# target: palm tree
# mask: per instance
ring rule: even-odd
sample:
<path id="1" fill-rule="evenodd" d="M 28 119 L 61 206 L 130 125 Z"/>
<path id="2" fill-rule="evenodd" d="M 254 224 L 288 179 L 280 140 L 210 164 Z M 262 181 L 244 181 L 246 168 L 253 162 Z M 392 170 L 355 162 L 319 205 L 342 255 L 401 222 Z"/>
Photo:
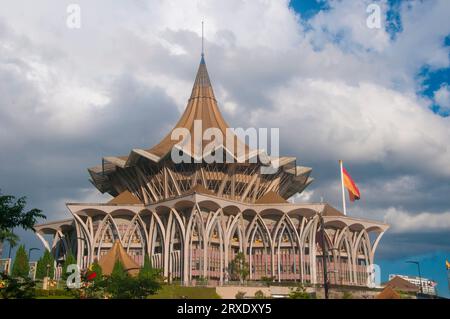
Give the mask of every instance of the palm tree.
<path id="1" fill-rule="evenodd" d="M 19 237 L 11 231 L 9 230 L 0 230 L 0 258 L 2 257 L 3 251 L 3 244 L 6 240 L 8 242 L 10 247 L 15 247 L 19 241 Z"/>
<path id="2" fill-rule="evenodd" d="M 38 218 L 46 218 L 39 209 L 32 209 L 26 212 L 26 197 L 21 197 L 16 200 L 16 197 L 11 195 L 3 195 L 0 189 L 0 258 L 2 257 L 3 249 L 3 242 L 8 241 L 11 247 L 16 246 L 20 238 L 11 231 L 16 227 L 20 227 L 26 230 L 30 229 L 32 230 Z"/>

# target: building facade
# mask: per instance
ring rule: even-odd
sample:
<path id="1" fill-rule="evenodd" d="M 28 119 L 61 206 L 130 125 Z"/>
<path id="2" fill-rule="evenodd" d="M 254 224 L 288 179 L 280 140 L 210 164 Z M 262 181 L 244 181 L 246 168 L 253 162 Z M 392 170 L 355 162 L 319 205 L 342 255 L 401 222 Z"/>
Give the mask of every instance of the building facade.
<path id="1" fill-rule="evenodd" d="M 66 205 L 73 218 L 35 226 L 36 233 L 46 248 L 52 251 L 59 265 L 69 252 L 75 255 L 80 266 L 84 268 L 107 253 L 115 241 L 119 241 L 126 251 L 141 266 L 146 254 L 150 257 L 154 267 L 161 268 L 168 281 L 180 281 L 187 285 L 206 280 L 219 285 L 236 280 L 236 274 L 231 271 L 230 264 L 239 252 L 243 253 L 249 265 L 249 281 L 270 278 L 279 281 L 296 281 L 315 284 L 323 282 L 323 253 L 325 247 L 330 284 L 367 285 L 367 266 L 374 263 L 375 252 L 381 238 L 389 226 L 384 223 L 345 216 L 339 211 L 326 203 L 294 203 L 287 200 L 300 193 L 314 180 L 310 176 L 312 169 L 299 165 L 295 157 L 271 157 L 262 150 L 252 148 L 235 135 L 229 135 L 228 127 L 219 110 L 203 57 L 202 57 L 190 98 L 183 114 L 173 130 L 157 145 L 149 149 L 133 149 L 128 155 L 103 157 L 101 165 L 89 169 L 92 184 L 101 192 L 110 194 L 114 197 L 109 203 L 70 203 Z M 199 132 L 204 136 L 212 128 L 228 138 L 210 149 L 208 141 L 192 142 L 179 135 L 180 131 L 194 135 Z M 173 160 L 174 154 L 183 158 L 182 162 Z M 220 156 L 227 161 L 214 160 Z"/>
<path id="2" fill-rule="evenodd" d="M 390 274 L 389 276 L 389 280 L 393 279 L 395 277 L 399 277 L 411 283 L 420 288 L 421 287 L 424 294 L 432 295 L 436 295 L 436 290 L 437 282 L 434 281 L 427 278 L 421 278 L 417 276 L 411 276 L 394 274 Z"/>

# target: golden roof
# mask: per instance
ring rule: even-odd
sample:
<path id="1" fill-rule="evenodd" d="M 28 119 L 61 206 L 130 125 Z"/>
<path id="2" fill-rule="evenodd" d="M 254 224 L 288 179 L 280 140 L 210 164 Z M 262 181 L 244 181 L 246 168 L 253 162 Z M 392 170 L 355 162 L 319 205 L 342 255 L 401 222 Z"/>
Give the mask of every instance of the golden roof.
<path id="1" fill-rule="evenodd" d="M 379 294 L 375 296 L 375 299 L 401 299 L 401 296 L 394 290 L 391 287 L 387 286 L 389 287 L 385 287 Z"/>
<path id="2" fill-rule="evenodd" d="M 117 196 L 108 202 L 108 204 L 125 204 L 123 205 L 132 204 L 143 204 L 138 198 L 129 191 L 127 190 L 125 190 Z"/>
<path id="3" fill-rule="evenodd" d="M 276 193 L 272 191 L 269 191 L 269 192 L 265 194 L 254 203 L 257 204 L 263 204 L 282 203 L 287 203 L 289 202 Z"/>
<path id="4" fill-rule="evenodd" d="M 102 274 L 107 276 L 111 275 L 115 264 L 118 259 L 126 271 L 131 275 L 138 275 L 140 266 L 126 253 L 126 252 L 119 240 L 116 240 L 113 245 L 111 249 L 104 255 L 100 258 L 99 262 L 98 262 L 102 269 Z"/>
<path id="5" fill-rule="evenodd" d="M 201 60 L 188 104 L 182 116 L 174 128 L 160 143 L 146 151 L 156 155 L 162 157 L 171 151 L 173 146 L 179 142 L 172 140 L 172 131 L 178 128 L 185 128 L 189 130 L 192 140 L 194 136 L 194 125 L 195 121 L 200 120 L 202 124 L 202 130 L 200 138 L 202 139 L 202 149 L 211 141 L 203 141 L 203 133 L 209 128 L 217 128 L 221 131 L 224 138 L 226 137 L 226 131 L 229 127 L 222 115 L 217 104 L 203 55 Z M 185 149 L 185 151 L 200 158 L 201 154 L 194 154 L 194 142 L 189 149 Z M 228 150 L 236 155 L 236 145 L 242 142 L 234 135 L 234 140 L 235 150 Z M 247 152 L 249 150 L 247 145 L 242 145 Z M 199 146 L 198 150 L 202 150 Z"/>
<path id="6" fill-rule="evenodd" d="M 104 159 L 121 167 L 129 166 L 134 164 L 137 157 L 142 156 L 157 162 L 170 153 L 175 145 L 183 144 L 183 146 L 179 149 L 194 158 L 201 159 L 206 146 L 211 143 L 211 140 L 203 140 L 203 135 L 206 130 L 210 128 L 216 128 L 221 131 L 223 139 L 222 147 L 228 150 L 235 158 L 242 157 L 245 159 L 258 155 L 258 150 L 250 151 L 250 148 L 235 135 L 230 135 L 233 141 L 233 149 L 226 148 L 226 132 L 229 127 L 222 115 L 217 104 L 211 83 L 203 56 L 202 56 L 190 97 L 184 112 L 175 127 L 156 145 L 148 149 L 133 149 L 131 153 L 127 156 L 121 156 L 105 157 Z M 171 133 L 178 128 L 186 128 L 190 134 L 190 141 L 174 140 Z M 196 121 L 201 121 L 201 131 L 195 133 L 201 135 L 194 138 L 194 128 Z M 244 150 L 244 154 L 237 154 L 240 149 Z M 196 139 L 202 144 L 195 145 Z"/>

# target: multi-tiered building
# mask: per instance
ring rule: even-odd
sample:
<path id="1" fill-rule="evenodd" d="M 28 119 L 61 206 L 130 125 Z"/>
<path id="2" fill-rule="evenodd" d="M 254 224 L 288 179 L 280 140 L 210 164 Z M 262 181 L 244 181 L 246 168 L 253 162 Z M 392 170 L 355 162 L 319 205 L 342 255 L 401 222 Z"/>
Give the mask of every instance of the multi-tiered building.
<path id="1" fill-rule="evenodd" d="M 301 193 L 313 180 L 310 176 L 312 168 L 300 166 L 295 157 L 270 157 L 262 150 L 251 148 L 234 135 L 228 139 L 234 142 L 215 147 L 208 155 L 219 152 L 233 161 L 213 162 L 205 159 L 205 153 L 197 152 L 208 143 L 179 143 L 172 131 L 157 145 L 148 149 L 133 149 L 128 155 L 104 157 L 100 165 L 89 169 L 91 181 L 100 192 L 112 195 L 113 199 L 106 203 L 72 203 L 66 204 L 73 218 L 35 226 L 36 232 L 47 249 L 53 253 L 59 265 L 69 252 L 76 256 L 79 265 L 84 268 L 107 253 L 115 241 L 119 241 L 126 251 L 137 263 L 142 264 L 145 255 L 149 255 L 155 267 L 161 268 L 168 281 L 178 280 L 186 284 L 194 284 L 200 280 L 220 284 L 236 279 L 236 274 L 230 270 L 230 264 L 239 252 L 243 252 L 249 265 L 249 280 L 259 280 L 265 276 L 278 281 L 323 282 L 323 260 L 327 261 L 330 282 L 334 284 L 367 285 L 367 266 L 373 263 L 375 252 L 381 237 L 389 226 L 383 223 L 344 216 L 340 211 L 325 203 L 293 203 L 288 201 L 293 195 Z M 174 129 L 182 129 L 194 134 L 201 122 L 200 134 L 211 128 L 217 128 L 225 137 L 228 126 L 219 110 L 203 56 L 186 109 Z M 179 163 L 173 160 L 174 146 L 177 154 L 194 160 Z M 266 167 L 276 167 L 271 174 L 262 173 Z M 321 222 L 326 231 L 321 234 Z M 51 243 L 46 240 L 50 235 L 53 239 Z M 327 252 L 323 259 L 324 245 Z M 238 149 L 244 150 L 244 154 L 238 153 Z"/>

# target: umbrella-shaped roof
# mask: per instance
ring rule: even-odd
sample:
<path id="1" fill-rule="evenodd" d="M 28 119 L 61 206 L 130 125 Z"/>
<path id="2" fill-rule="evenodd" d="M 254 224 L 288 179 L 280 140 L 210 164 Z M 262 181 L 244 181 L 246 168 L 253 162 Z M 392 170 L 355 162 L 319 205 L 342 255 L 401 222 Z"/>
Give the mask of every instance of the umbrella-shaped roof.
<path id="1" fill-rule="evenodd" d="M 123 267 L 129 274 L 134 275 L 138 274 L 140 266 L 128 255 L 123 247 L 120 242 L 121 241 L 116 240 L 113 245 L 111 249 L 104 255 L 100 259 L 98 263 L 101 266 L 103 275 L 107 275 L 108 277 L 112 273 L 114 266 L 117 261 L 120 261 Z"/>

